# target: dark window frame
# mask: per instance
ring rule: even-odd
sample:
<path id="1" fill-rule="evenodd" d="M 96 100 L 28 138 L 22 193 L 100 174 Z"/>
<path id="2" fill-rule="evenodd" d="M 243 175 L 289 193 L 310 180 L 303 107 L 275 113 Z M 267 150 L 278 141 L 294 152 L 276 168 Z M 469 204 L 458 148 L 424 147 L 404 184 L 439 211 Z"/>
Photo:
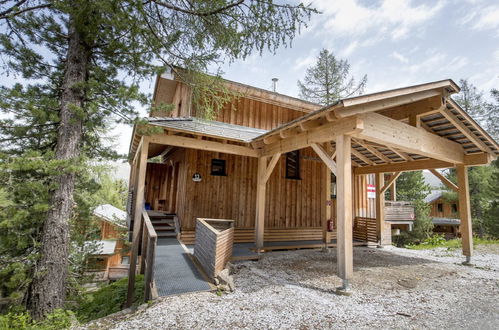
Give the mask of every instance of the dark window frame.
<path id="1" fill-rule="evenodd" d="M 286 179 L 301 180 L 300 165 L 300 150 L 296 150 L 286 153 Z M 291 161 L 292 162 L 296 165 L 294 169 L 293 170 L 292 165 Z M 295 173 L 291 173 L 289 172 L 294 172 Z"/>
<path id="2" fill-rule="evenodd" d="M 437 212 L 443 212 L 443 203 L 437 203 Z"/>
<path id="3" fill-rule="evenodd" d="M 453 213 L 457 213 L 458 212 L 458 208 L 457 203 L 453 203 L 451 207 L 452 207 L 452 211 Z"/>
<path id="4" fill-rule="evenodd" d="M 226 161 L 225 159 L 221 159 L 213 158 L 211 161 L 211 168 L 210 175 L 215 176 L 227 176 L 227 172 Z M 214 170 L 214 166 L 217 167 L 221 167 L 221 170 Z"/>

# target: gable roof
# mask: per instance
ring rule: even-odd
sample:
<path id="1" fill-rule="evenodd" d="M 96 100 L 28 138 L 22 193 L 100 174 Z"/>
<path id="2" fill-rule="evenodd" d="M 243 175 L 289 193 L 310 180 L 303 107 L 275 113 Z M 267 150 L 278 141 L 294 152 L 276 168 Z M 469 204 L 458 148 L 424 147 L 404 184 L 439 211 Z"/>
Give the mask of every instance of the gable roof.
<path id="1" fill-rule="evenodd" d="M 103 204 L 96 207 L 93 212 L 94 216 L 95 216 L 103 220 L 118 226 L 122 227 L 126 227 L 126 219 L 127 215 L 126 212 L 109 204 Z"/>
<path id="2" fill-rule="evenodd" d="M 214 121 L 197 118 L 196 117 L 182 118 L 148 117 L 150 118 L 143 118 L 151 125 L 164 127 L 176 131 L 190 133 L 197 133 L 211 137 L 216 137 L 248 143 L 259 136 L 266 133 L 267 130 L 260 129 Z"/>
<path id="3" fill-rule="evenodd" d="M 437 200 L 442 197 L 445 190 L 432 190 L 429 195 L 428 195 L 424 198 L 424 202 L 428 203 L 432 203 L 432 202 Z"/>

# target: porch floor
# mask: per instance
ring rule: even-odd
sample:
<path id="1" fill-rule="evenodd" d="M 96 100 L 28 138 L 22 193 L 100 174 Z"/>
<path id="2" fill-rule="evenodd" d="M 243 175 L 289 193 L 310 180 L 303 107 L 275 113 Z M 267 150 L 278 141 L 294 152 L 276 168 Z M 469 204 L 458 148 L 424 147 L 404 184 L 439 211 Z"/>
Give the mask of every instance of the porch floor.
<path id="1" fill-rule="evenodd" d="M 156 250 L 154 273 L 154 278 L 158 296 L 167 296 L 191 292 L 208 291 L 212 289 L 196 267 L 187 253 L 176 238 L 158 238 Z"/>

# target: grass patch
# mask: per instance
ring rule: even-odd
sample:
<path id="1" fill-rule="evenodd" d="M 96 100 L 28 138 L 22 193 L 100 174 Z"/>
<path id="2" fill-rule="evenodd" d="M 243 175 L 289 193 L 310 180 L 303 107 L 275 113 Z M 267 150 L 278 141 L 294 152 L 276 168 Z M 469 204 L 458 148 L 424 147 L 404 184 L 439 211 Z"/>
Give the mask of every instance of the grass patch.
<path id="1" fill-rule="evenodd" d="M 442 235 L 435 235 L 416 245 L 407 245 L 406 248 L 416 250 L 435 249 L 433 248 L 443 247 L 449 250 L 460 249 L 462 248 L 462 240 L 459 238 L 449 240 L 445 240 Z M 475 246 L 480 245 L 491 245 L 495 244 L 499 245 L 499 240 L 495 239 L 473 238 L 473 243 Z"/>
<path id="2" fill-rule="evenodd" d="M 126 299 L 128 282 L 128 278 L 123 278 L 111 284 L 106 285 L 94 292 L 86 293 L 83 297 L 74 311 L 77 318 L 80 322 L 85 323 L 95 319 L 100 318 L 119 311 L 123 309 Z M 144 299 L 144 279 L 143 275 L 137 275 L 136 277 L 134 301 L 133 305 L 137 306 L 143 303 Z"/>

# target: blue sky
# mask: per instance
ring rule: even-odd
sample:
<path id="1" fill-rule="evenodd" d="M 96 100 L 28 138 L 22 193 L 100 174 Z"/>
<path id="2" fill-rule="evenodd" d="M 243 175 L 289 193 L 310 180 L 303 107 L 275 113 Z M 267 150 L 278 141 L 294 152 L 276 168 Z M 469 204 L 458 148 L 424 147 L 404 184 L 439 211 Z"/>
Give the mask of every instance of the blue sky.
<path id="1" fill-rule="evenodd" d="M 460 78 L 467 78 L 480 89 L 487 91 L 493 88 L 499 88 L 499 1 L 461 0 L 443 0 L 437 1 L 381 0 L 377 1 L 359 0 L 318 0 L 311 3 L 323 13 L 313 16 L 309 26 L 293 42 L 291 48 L 280 49 L 275 55 L 266 53 L 261 56 L 254 54 L 245 60 L 223 66 L 224 78 L 267 89 L 271 89 L 271 78 L 278 77 L 277 92 L 298 97 L 297 79 L 302 79 L 306 68 L 314 63 L 316 57 L 321 48 L 327 48 L 340 58 L 350 61 L 352 75 L 359 78 L 364 74 L 368 74 L 367 93 L 437 80 L 450 78 L 458 82 Z M 127 153 L 131 129 L 119 128 L 119 151 Z M 147 92 L 152 92 L 153 83 L 143 84 Z"/>

